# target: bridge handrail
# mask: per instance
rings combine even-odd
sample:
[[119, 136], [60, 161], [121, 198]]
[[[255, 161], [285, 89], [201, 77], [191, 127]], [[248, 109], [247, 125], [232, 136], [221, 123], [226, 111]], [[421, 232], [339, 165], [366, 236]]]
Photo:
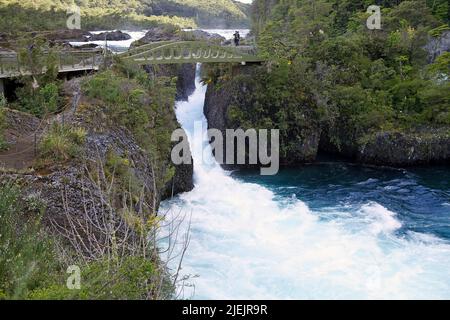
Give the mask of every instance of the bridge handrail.
[[168, 41], [160, 43], [152, 43], [152, 46], [145, 46], [150, 49], [135, 54], [129, 55], [124, 58], [129, 59], [136, 59], [144, 57], [147, 54], [153, 51], [157, 51], [172, 47], [184, 49], [192, 48], [197, 49], [201, 49], [206, 48], [216, 50], [221, 50], [226, 52], [230, 54], [235, 54], [237, 53], [244, 56], [244, 55], [248, 56], [253, 55], [254, 47], [248, 46], [239, 47], [225, 46], [218, 45], [210, 42], [202, 41]]
[[157, 41], [159, 42], [154, 42], [150, 43], [140, 46], [132, 48], [131, 47], [128, 51], [121, 53], [119, 53], [118, 56], [125, 57], [135, 54], [138, 50], [138, 53], [143, 50], [145, 51], [148, 49], [152, 49], [160, 46], [166, 44], [170, 43], [174, 43], [174, 41]]
[[[39, 57], [40, 61], [45, 61], [46, 57], [49, 57], [51, 53], [54, 53], [57, 60], [56, 63], [61, 70], [77, 69], [91, 67], [94, 69], [100, 64], [96, 62], [96, 58], [100, 57], [103, 49], [96, 49], [78, 50], [62, 50], [58, 51], [44, 50], [43, 55]], [[0, 75], [2, 76], [9, 75], [14, 76], [22, 74], [26, 74], [30, 72], [27, 68], [27, 63], [20, 60], [20, 53], [14, 52], [0, 52]]]
[[[256, 54], [255, 46], [223, 46], [210, 41], [193, 41], [185, 40], [183, 41], [166, 41], [154, 42], [133, 48], [127, 52], [117, 55], [127, 60], [132, 60], [138, 64], [181, 63], [210, 62], [260, 62], [264, 60]], [[103, 61], [103, 49], [98, 48], [90, 49], [77, 50], [63, 49], [58, 51], [44, 50], [43, 55], [39, 57], [39, 61], [45, 63], [47, 58], [51, 53], [55, 54], [57, 64], [60, 72], [64, 72], [72, 70], [97, 70]], [[26, 60], [22, 61], [19, 53], [15, 52], [6, 51], [0, 53], [0, 78], [30, 73], [29, 67]]]

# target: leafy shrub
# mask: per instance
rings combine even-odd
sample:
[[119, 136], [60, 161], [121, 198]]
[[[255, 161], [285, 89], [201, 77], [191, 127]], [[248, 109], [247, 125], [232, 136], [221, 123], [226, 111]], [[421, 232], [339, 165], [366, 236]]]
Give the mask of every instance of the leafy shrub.
[[30, 217], [25, 214], [25, 209], [19, 198], [20, 191], [17, 186], [10, 184], [0, 186], [0, 213], [1, 217], [0, 232], [0, 291], [5, 298], [14, 298], [16, 299], [25, 298], [30, 291], [53, 282], [60, 269], [54, 252], [52, 239], [42, 230], [40, 220], [42, 212]]
[[30, 113], [38, 117], [42, 117], [50, 113], [55, 113], [59, 108], [61, 101], [61, 97], [59, 91], [59, 87], [57, 83], [52, 82], [45, 85], [41, 88], [36, 90], [30, 89], [31, 84], [27, 84], [23, 87], [16, 90], [16, 94], [18, 98], [18, 102], [14, 104], [15, 108], [21, 111], [25, 112]]
[[[119, 267], [107, 260], [91, 262], [81, 267], [81, 290], [69, 290], [64, 283], [52, 285], [34, 290], [29, 295], [28, 299], [49, 300], [75, 299], [78, 300], [99, 300], [112, 299], [125, 300], [150, 299], [149, 293], [156, 289], [159, 284], [153, 281], [157, 276], [158, 271], [154, 264], [149, 260], [142, 257], [130, 256], [124, 258]], [[166, 292], [165, 295], [170, 296], [172, 289], [170, 283], [165, 282], [162, 289]]]
[[86, 136], [86, 131], [82, 128], [75, 128], [55, 123], [51, 127], [49, 131], [45, 134], [40, 143], [39, 146], [40, 159], [46, 162], [57, 162], [66, 161], [77, 156], [80, 150], [80, 147], [84, 144]]

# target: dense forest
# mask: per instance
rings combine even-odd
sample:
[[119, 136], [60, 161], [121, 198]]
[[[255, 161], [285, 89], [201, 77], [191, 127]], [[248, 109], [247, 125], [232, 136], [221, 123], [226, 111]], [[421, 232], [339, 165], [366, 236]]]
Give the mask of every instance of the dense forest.
[[80, 6], [82, 18], [81, 23], [84, 30], [122, 28], [143, 28], [160, 24], [170, 24], [186, 28], [201, 26], [213, 26], [217, 27], [222, 24], [223, 26], [248, 25], [249, 20], [247, 15], [249, 7], [243, 4], [237, 4], [231, 0], [212, 1], [208, 0], [191, 1], [185, 0], [133, 0], [129, 1], [121, 0], [97, 0], [93, 1], [83, 0], [38, 0], [27, 2], [15, 0], [0, 0], [0, 16], [9, 18], [0, 20], [0, 31], [5, 32], [63, 29], [66, 23], [68, 9], [74, 4]]
[[152, 14], [188, 17], [194, 18], [200, 26], [212, 26], [217, 28], [221, 27], [225, 28], [226, 27], [234, 28], [240, 26], [248, 26], [249, 22], [248, 15], [250, 6], [243, 3], [231, 0], [218, 0], [214, 1], [206, 0], [155, 0], [149, 5]]
[[[249, 76], [243, 75], [237, 80], [235, 88], [252, 87], [242, 96], [246, 103], [235, 102], [228, 111], [228, 118], [233, 126], [270, 128], [276, 127], [281, 129], [282, 151], [288, 161], [296, 161], [295, 155], [298, 140], [306, 137], [311, 130], [321, 135], [321, 148], [347, 154], [373, 140], [379, 132], [418, 134], [421, 138], [439, 130], [440, 134], [449, 135], [450, 117], [450, 53], [434, 56], [424, 48], [449, 30], [449, 1], [427, 1], [423, 0], [401, 1], [378, 1], [381, 6], [382, 25], [381, 30], [369, 30], [365, 23], [370, 15], [365, 11], [374, 1], [296, 0], [256, 0], [253, 5], [253, 28], [258, 41], [259, 48], [269, 61], [268, 65]], [[222, 76], [223, 81], [217, 83], [227, 83], [226, 76]]]

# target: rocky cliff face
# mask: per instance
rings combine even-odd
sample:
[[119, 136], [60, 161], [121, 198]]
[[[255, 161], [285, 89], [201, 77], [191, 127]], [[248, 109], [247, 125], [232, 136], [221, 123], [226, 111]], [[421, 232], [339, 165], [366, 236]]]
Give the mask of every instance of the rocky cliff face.
[[403, 166], [440, 163], [450, 163], [450, 127], [449, 129], [429, 130], [425, 132], [406, 133], [386, 132], [381, 132], [374, 135], [365, 143], [358, 148], [357, 160], [364, 163], [369, 163], [379, 165]]
[[[77, 156], [69, 160], [39, 167], [39, 158], [31, 159], [26, 166], [20, 168], [8, 167], [3, 162], [0, 183], [11, 182], [20, 185], [25, 198], [32, 198], [45, 204], [47, 220], [64, 222], [67, 214], [76, 216], [84, 215], [91, 216], [97, 214], [114, 203], [111, 210], [121, 210], [121, 204], [107, 199], [112, 195], [106, 184], [111, 173], [106, 171], [110, 163], [121, 162], [124, 179], [123, 187], [128, 188], [128, 183], [132, 183], [137, 198], [141, 197], [138, 210], [147, 213], [157, 212], [161, 201], [182, 192], [187, 192], [193, 189], [193, 165], [175, 166], [169, 181], [162, 182], [161, 177], [170, 171], [170, 154], [166, 154], [166, 159], [154, 159], [137, 142], [128, 130], [119, 126], [111, 125], [111, 121], [101, 108], [89, 105], [84, 102], [74, 109], [64, 112], [64, 118], [61, 114], [48, 121], [42, 121], [29, 115], [14, 111], [7, 112], [9, 143], [21, 142], [21, 138], [13, 137], [27, 135], [31, 132], [45, 133], [50, 128], [51, 124], [64, 122], [66, 126], [85, 129], [86, 133], [85, 143]], [[120, 183], [117, 176], [114, 189], [119, 188]], [[30, 156], [36, 157], [31, 147]], [[22, 133], [21, 126], [26, 131]], [[75, 85], [79, 91], [79, 84]]]
[[189, 96], [195, 91], [195, 86], [196, 68], [195, 64], [183, 64], [178, 66], [176, 72], [177, 76], [177, 88], [176, 101], [187, 101]]
[[[325, 152], [348, 158], [349, 160], [367, 164], [397, 166], [408, 166], [439, 163], [450, 163], [450, 128], [424, 128], [408, 132], [382, 131], [371, 134], [363, 132], [355, 132], [345, 124], [344, 120], [338, 121], [337, 128], [330, 132], [329, 128], [305, 124], [309, 122], [314, 123], [315, 119], [311, 118], [298, 124], [301, 133], [294, 139], [290, 139], [280, 143], [289, 143], [291, 151], [287, 154], [281, 155], [280, 163], [286, 165], [293, 165], [315, 161], [319, 152]], [[249, 97], [254, 88], [250, 87], [244, 77], [240, 76], [234, 80], [225, 82], [219, 86], [213, 85], [208, 86], [205, 104], [204, 112], [208, 122], [208, 127], [218, 129], [224, 132], [226, 128], [237, 129], [241, 124], [230, 121], [229, 112], [230, 108], [234, 107], [251, 112], [254, 102]]]
[[430, 39], [425, 47], [428, 53], [428, 59], [431, 64], [438, 57], [444, 53], [450, 51], [450, 31], [445, 31], [441, 36], [437, 38], [432, 38]]
[[333, 141], [329, 132], [325, 130], [320, 141], [320, 150], [329, 153], [345, 157], [358, 162], [366, 164], [396, 166], [409, 166], [429, 164], [442, 164], [449, 163], [450, 159], [450, 128], [423, 128], [419, 130], [411, 130], [410, 132], [382, 131], [366, 135], [347, 131], [341, 128], [338, 132], [334, 134], [338, 141]]
[[[243, 66], [233, 72], [241, 76], [231, 81], [226, 81], [217, 85], [212, 84], [208, 86], [206, 96], [204, 108], [204, 113], [207, 119], [209, 129], [219, 129], [223, 134], [228, 129], [236, 129], [241, 128], [245, 130], [251, 128], [246, 128], [244, 123], [236, 123], [235, 120], [231, 120], [229, 112], [232, 107], [242, 110], [249, 114], [258, 112], [251, 93], [256, 90], [252, 85], [252, 81], [246, 81], [253, 78], [253, 73], [256, 69], [251, 66]], [[314, 161], [318, 152], [321, 133], [321, 129], [316, 125], [314, 120], [304, 122], [308, 125], [298, 125], [298, 136], [285, 142], [290, 144], [289, 152], [285, 154], [280, 154], [280, 163], [284, 165], [292, 165]], [[227, 168], [232, 168], [236, 166], [223, 166]], [[263, 128], [266, 129], [280, 129], [278, 128]]]

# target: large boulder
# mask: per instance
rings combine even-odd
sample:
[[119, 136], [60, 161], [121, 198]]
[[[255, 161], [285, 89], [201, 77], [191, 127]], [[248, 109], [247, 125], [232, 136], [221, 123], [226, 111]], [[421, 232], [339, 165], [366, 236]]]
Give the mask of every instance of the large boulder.
[[145, 44], [154, 42], [167, 41], [208, 41], [216, 43], [221, 43], [225, 41], [225, 38], [219, 35], [214, 33], [212, 34], [202, 30], [194, 30], [182, 31], [178, 29], [162, 26], [150, 28], [144, 37], [132, 44], [132, 46], [137, 46]]

